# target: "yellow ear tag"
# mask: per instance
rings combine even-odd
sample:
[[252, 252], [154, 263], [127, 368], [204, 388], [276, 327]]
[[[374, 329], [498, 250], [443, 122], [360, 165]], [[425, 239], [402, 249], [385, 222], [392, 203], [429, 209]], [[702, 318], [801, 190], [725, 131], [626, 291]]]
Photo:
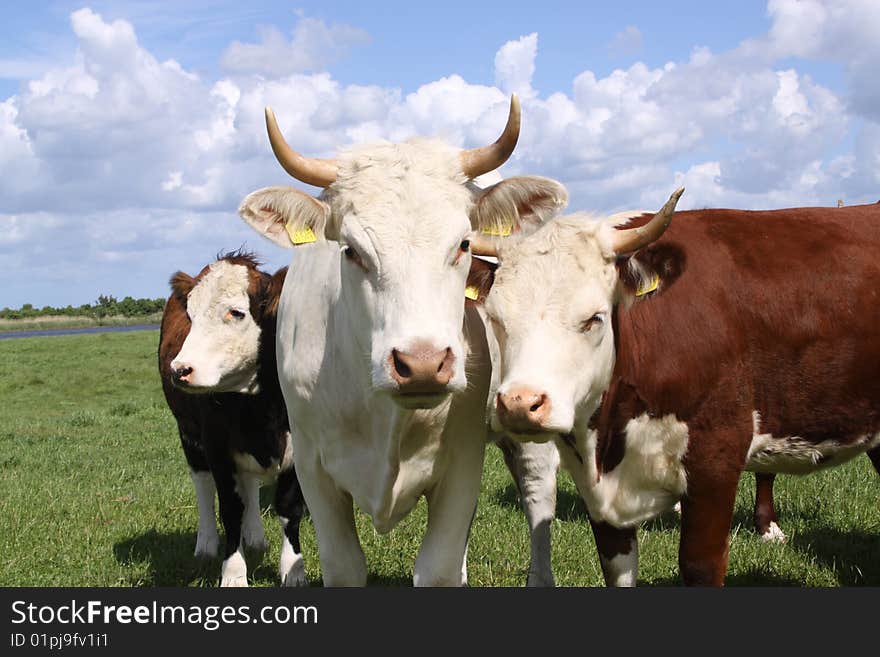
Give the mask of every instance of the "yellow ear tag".
[[642, 296], [654, 291], [658, 288], [659, 284], [659, 276], [655, 273], [652, 279], [649, 283], [644, 284], [637, 290], [636, 295], [637, 297]]
[[479, 298], [479, 289], [475, 286], [467, 286], [465, 290], [465, 297], [474, 301], [477, 301]]
[[501, 237], [507, 237], [511, 235], [512, 231], [512, 226], [508, 224], [501, 227], [493, 227], [485, 229], [481, 231], [485, 235]]
[[313, 232], [311, 228], [307, 227], [296, 229], [289, 224], [285, 224], [285, 228], [293, 244], [298, 245], [316, 242], [317, 240], [315, 233]]

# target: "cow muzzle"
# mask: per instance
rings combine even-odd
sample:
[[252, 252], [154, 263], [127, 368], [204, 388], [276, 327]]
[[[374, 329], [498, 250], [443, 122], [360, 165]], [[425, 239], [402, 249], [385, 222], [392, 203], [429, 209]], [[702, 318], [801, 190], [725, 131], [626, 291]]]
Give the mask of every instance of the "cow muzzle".
[[408, 350], [393, 349], [389, 357], [390, 373], [392, 378], [397, 385], [396, 393], [401, 396], [410, 397], [430, 397], [447, 394], [448, 386], [454, 375], [454, 356], [451, 348], [438, 349], [430, 343], [419, 342], [413, 344]]
[[176, 386], [182, 388], [186, 388], [191, 385], [194, 374], [194, 368], [186, 363], [180, 363], [175, 361], [171, 363], [170, 368], [172, 383]]
[[504, 392], [498, 392], [496, 399], [496, 411], [497, 419], [504, 428], [516, 434], [530, 435], [546, 432], [546, 424], [551, 414], [551, 401], [546, 393], [525, 387], [516, 387]]

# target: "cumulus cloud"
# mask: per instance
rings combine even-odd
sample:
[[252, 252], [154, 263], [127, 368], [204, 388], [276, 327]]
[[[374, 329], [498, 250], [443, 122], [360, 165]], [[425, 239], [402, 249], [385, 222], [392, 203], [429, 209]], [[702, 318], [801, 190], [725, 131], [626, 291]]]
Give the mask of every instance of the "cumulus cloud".
[[259, 28], [258, 43], [243, 43], [236, 41], [231, 44], [222, 57], [222, 64], [230, 72], [260, 73], [276, 76], [288, 75], [294, 73], [325, 70], [328, 65], [345, 56], [352, 48], [369, 43], [369, 36], [364, 30], [344, 24], [327, 25], [321, 20], [302, 16], [293, 29], [292, 39], [287, 39], [281, 31], [271, 26]]
[[537, 52], [538, 36], [536, 32], [516, 40], [506, 43], [497, 52], [495, 58], [495, 71], [496, 85], [503, 91], [507, 93], [516, 93], [524, 97], [531, 97], [536, 95], [531, 86], [531, 82], [535, 69], [535, 60]]
[[[476, 84], [457, 74], [426, 81], [408, 94], [396, 87], [343, 84], [323, 68], [367, 37], [355, 29], [300, 17], [289, 39], [269, 30], [253, 44], [232, 43], [223, 56], [225, 76], [208, 80], [171, 59], [162, 60], [140, 42], [134, 25], [122, 20], [108, 21], [88, 8], [72, 13], [70, 23], [78, 44], [76, 54], [23, 84], [20, 94], [0, 101], [0, 260], [10, 282], [0, 304], [84, 302], [101, 293], [162, 295], [169, 272], [177, 267], [194, 273], [218, 251], [250, 243], [278, 265], [290, 257], [255, 237], [234, 214], [243, 195], [272, 184], [294, 184], [273, 160], [265, 136], [263, 106], [272, 104], [289, 143], [310, 156], [332, 156], [339, 147], [359, 142], [435, 134], [465, 148], [494, 141], [504, 123], [511, 91], [523, 98], [523, 127], [519, 145], [503, 173], [537, 173], [561, 179], [571, 190], [571, 207], [604, 211], [658, 206], [679, 183], [688, 187], [680, 207], [721, 206], [753, 208], [874, 201], [880, 188], [880, 114], [865, 72], [876, 51], [873, 3], [823, 2], [770, 1], [771, 30], [723, 53], [696, 47], [687, 59], [654, 66], [639, 62], [604, 75], [582, 70], [567, 89], [542, 93], [532, 88], [539, 42], [534, 32], [500, 45], [495, 57], [494, 85]], [[798, 70], [799, 57], [838, 61], [847, 73], [847, 88], [838, 94]]]

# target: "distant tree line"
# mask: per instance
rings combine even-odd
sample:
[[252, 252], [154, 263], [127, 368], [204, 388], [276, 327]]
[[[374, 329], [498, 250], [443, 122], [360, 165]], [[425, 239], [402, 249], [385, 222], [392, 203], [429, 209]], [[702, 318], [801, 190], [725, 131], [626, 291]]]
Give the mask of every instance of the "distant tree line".
[[109, 316], [116, 316], [135, 317], [151, 315], [162, 311], [165, 303], [165, 298], [150, 299], [146, 298], [135, 299], [130, 296], [125, 296], [121, 301], [110, 295], [100, 295], [94, 304], [85, 304], [75, 307], [70, 305], [62, 307], [45, 306], [41, 308], [36, 308], [31, 304], [25, 304], [19, 309], [3, 308], [0, 312], [0, 319], [22, 319], [42, 317], [55, 315], [60, 316], [67, 316], [103, 318]]

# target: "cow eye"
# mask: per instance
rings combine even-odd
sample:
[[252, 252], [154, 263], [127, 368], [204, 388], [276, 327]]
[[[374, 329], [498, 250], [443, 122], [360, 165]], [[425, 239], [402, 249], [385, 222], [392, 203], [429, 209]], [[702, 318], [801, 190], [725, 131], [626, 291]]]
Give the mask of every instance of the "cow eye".
[[581, 323], [581, 331], [585, 333], [589, 332], [594, 328], [601, 325], [604, 321], [603, 317], [601, 313], [596, 313], [588, 319]]
[[342, 250], [344, 255], [346, 259], [355, 264], [365, 271], [368, 270], [367, 269], [359, 253], [355, 249], [348, 245], [345, 245]]
[[461, 242], [460, 247], [460, 248], [462, 252], [466, 252], [469, 250], [470, 244], [470, 240], [466, 239]]
[[245, 315], [243, 311], [236, 309], [230, 309], [228, 313], [229, 317], [236, 320], [240, 320], [244, 319]]

